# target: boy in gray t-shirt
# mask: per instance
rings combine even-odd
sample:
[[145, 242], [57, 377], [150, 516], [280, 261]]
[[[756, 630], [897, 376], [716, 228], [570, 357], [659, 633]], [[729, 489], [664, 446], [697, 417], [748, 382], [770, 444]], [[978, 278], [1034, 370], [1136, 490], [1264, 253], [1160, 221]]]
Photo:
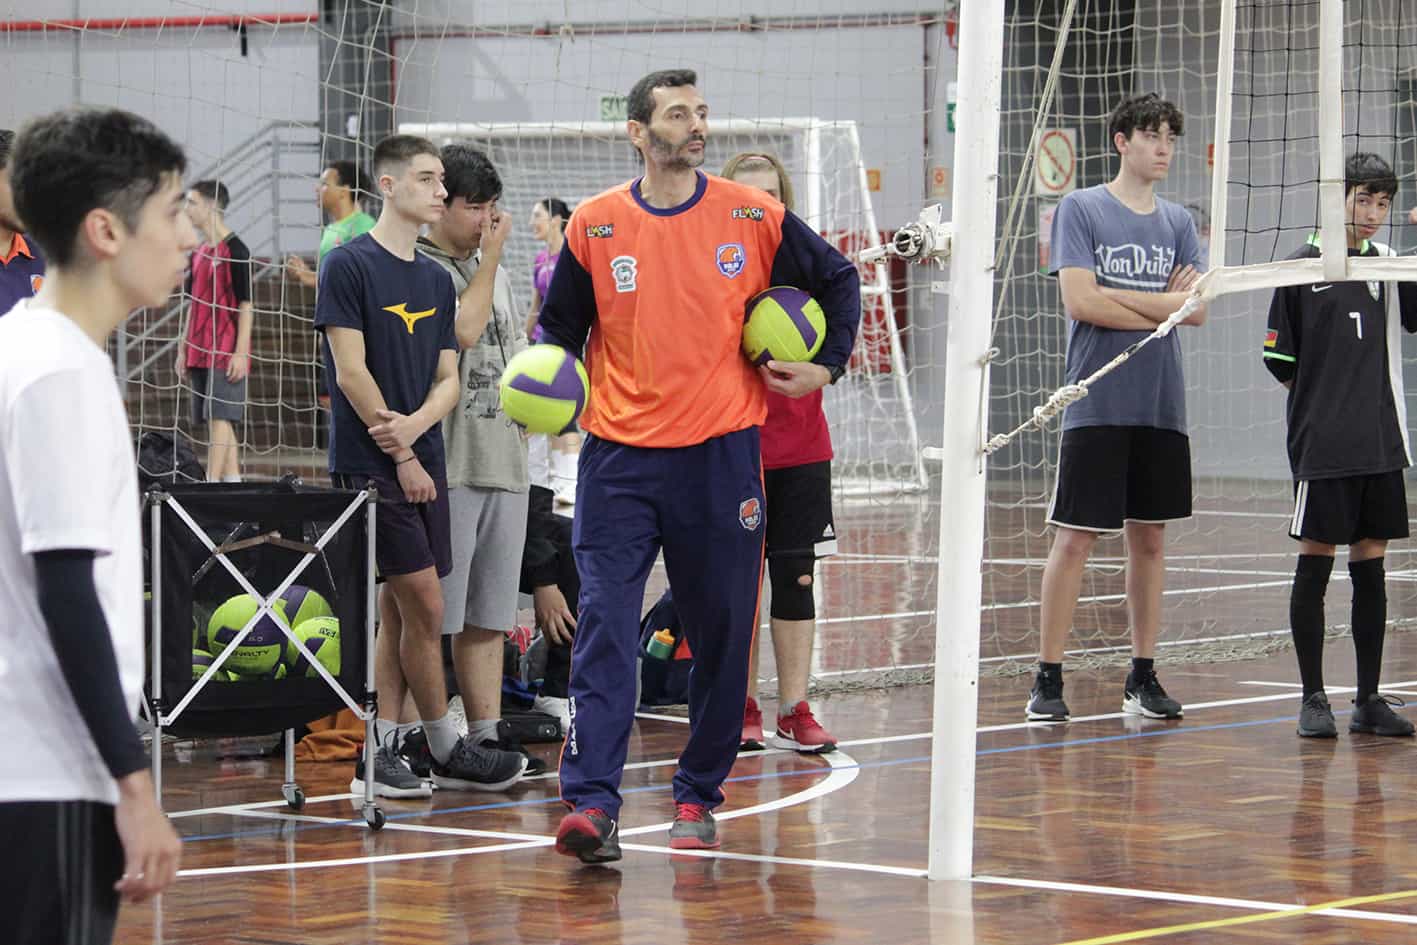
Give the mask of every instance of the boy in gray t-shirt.
[[[1026, 710], [1029, 720], [1066, 721], [1070, 715], [1063, 699], [1061, 664], [1088, 557], [1100, 534], [1124, 531], [1127, 550], [1127, 596], [1133, 643], [1133, 664], [1124, 687], [1123, 712], [1153, 718], [1181, 718], [1182, 706], [1166, 694], [1156, 677], [1152, 655], [1157, 638], [1164, 576], [1164, 526], [1191, 515], [1190, 459], [1179, 336], [1174, 332], [1149, 343], [1065, 412], [1057, 484], [1047, 520], [1057, 528], [1044, 573], [1040, 625], [1040, 665]], [[1122, 101], [1110, 118], [1111, 139], [1121, 158], [1118, 174], [1110, 183], [1071, 193], [1059, 205], [1053, 223], [1054, 266], [1069, 324], [1066, 382], [1077, 383], [1146, 336], [1183, 305], [1204, 264], [1193, 222], [1184, 208], [1155, 196], [1155, 184], [1165, 179], [1184, 118], [1172, 103], [1150, 93]], [[1199, 326], [1206, 317], [1202, 308], [1184, 322]]]
[[[515, 627], [522, 551], [526, 534], [529, 486], [527, 447], [519, 428], [500, 410], [499, 381], [508, 360], [526, 347], [523, 320], [517, 310], [509, 276], [499, 263], [511, 219], [496, 208], [502, 189], [501, 178], [485, 154], [463, 145], [448, 145], [441, 150], [448, 196], [446, 212], [418, 245], [418, 251], [438, 262], [451, 273], [461, 304], [456, 326], [459, 344], [460, 401], [444, 421], [452, 544], [452, 570], [442, 581], [444, 605], [443, 634], [451, 636], [452, 659], [472, 743], [509, 750], [522, 750], [500, 724], [504, 636]], [[528, 756], [527, 775], [545, 771], [545, 761]]]

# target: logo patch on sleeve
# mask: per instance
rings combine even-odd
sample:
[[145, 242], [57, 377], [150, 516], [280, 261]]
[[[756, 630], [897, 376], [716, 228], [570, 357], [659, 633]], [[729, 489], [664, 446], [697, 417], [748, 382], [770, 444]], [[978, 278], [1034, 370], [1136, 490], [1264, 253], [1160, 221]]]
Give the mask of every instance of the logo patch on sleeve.
[[593, 224], [586, 226], [585, 231], [586, 237], [591, 239], [598, 238], [611, 238], [614, 234], [614, 224]]
[[746, 257], [743, 245], [739, 243], [727, 243], [719, 246], [716, 251], [716, 265], [721, 274], [730, 279], [734, 278], [742, 272], [745, 267]]
[[1268, 348], [1272, 348], [1276, 347], [1277, 343], [1278, 334], [1277, 330], [1267, 330], [1264, 341], [1264, 347]]

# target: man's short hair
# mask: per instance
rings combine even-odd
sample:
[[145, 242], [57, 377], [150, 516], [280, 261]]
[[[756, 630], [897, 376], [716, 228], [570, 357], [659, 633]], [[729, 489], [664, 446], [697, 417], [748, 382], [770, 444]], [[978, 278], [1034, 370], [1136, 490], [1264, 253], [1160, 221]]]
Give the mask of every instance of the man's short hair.
[[687, 69], [653, 71], [636, 82], [630, 91], [627, 102], [627, 118], [644, 124], [650, 122], [654, 109], [653, 90], [657, 88], [671, 88], [697, 85], [697, 76], [695, 71]]
[[449, 205], [456, 197], [464, 197], [469, 203], [480, 204], [499, 199], [502, 195], [503, 185], [499, 174], [486, 154], [467, 145], [451, 144], [441, 148], [440, 156], [444, 167], [444, 186], [448, 193], [446, 201]]
[[1366, 152], [1355, 152], [1345, 161], [1345, 198], [1359, 186], [1364, 186], [1368, 193], [1376, 195], [1385, 194], [1391, 197], [1396, 195], [1398, 188], [1398, 181], [1390, 164], [1377, 154]]
[[412, 135], [396, 134], [385, 138], [376, 145], [373, 156], [373, 169], [376, 177], [380, 177], [387, 173], [393, 175], [416, 156], [422, 154], [439, 157], [440, 153], [437, 147], [428, 139]]
[[349, 160], [334, 160], [327, 162], [326, 167], [335, 171], [339, 184], [349, 189], [357, 201], [360, 193], [367, 190], [367, 183], [358, 164]]
[[100, 207], [114, 213], [128, 229], [135, 231], [142, 205], [158, 191], [170, 175], [180, 176], [187, 168], [183, 148], [148, 120], [120, 109], [67, 108], [31, 121], [16, 135], [10, 169], [16, 211], [56, 266], [67, 266], [76, 259], [80, 226], [89, 212]]
[[0, 129], [0, 170], [3, 170], [8, 164], [13, 145], [15, 135], [14, 131], [7, 129]]
[[216, 180], [204, 179], [193, 183], [189, 189], [199, 194], [215, 204], [216, 208], [221, 211], [225, 211], [229, 205], [230, 199], [229, 191], [225, 184]]
[[1115, 142], [1116, 134], [1121, 133], [1125, 139], [1130, 139], [1136, 130], [1157, 131], [1164, 122], [1168, 126], [1173, 136], [1179, 136], [1183, 134], [1184, 117], [1179, 109], [1171, 102], [1154, 93], [1147, 93], [1126, 99], [1117, 105], [1110, 116], [1109, 125], [1109, 141]]

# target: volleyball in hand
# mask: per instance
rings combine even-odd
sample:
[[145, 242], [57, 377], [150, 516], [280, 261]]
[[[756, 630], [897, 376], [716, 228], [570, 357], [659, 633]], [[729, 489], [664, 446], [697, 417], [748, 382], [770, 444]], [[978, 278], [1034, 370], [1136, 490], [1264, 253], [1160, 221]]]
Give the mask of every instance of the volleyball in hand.
[[743, 349], [754, 365], [764, 365], [770, 360], [785, 362], [807, 362], [821, 349], [826, 329], [825, 316], [820, 306], [807, 292], [789, 286], [774, 286], [749, 300], [743, 334]]
[[502, 409], [508, 417], [531, 432], [556, 435], [571, 430], [589, 399], [589, 383], [585, 368], [577, 358], [565, 349], [555, 345], [541, 344], [531, 346], [511, 358], [501, 376], [500, 395]]

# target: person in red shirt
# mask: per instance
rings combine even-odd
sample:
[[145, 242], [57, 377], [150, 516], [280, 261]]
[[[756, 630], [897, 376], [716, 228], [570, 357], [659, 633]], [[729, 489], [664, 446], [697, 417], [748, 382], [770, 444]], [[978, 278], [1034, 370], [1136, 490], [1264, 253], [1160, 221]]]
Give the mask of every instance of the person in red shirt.
[[[821, 389], [797, 398], [767, 391], [767, 418], [760, 432], [767, 506], [766, 557], [771, 587], [770, 626], [779, 686], [779, 707], [775, 732], [766, 739], [773, 747], [808, 753], [833, 752], [836, 741], [816, 720], [806, 700], [815, 630], [814, 560], [836, 553], [836, 536], [832, 514], [830, 464], [833, 453]], [[726, 163], [721, 176], [767, 192], [791, 211], [794, 203], [791, 181], [779, 159], [768, 153], [738, 153]], [[764, 748], [762, 713], [756, 700], [759, 647], [753, 646], [749, 665], [748, 690], [740, 742], [743, 749]]]
[[214, 180], [201, 180], [190, 186], [186, 200], [186, 213], [205, 240], [192, 254], [185, 292], [188, 302], [184, 344], [177, 360], [177, 376], [191, 380], [193, 425], [209, 425], [207, 476], [213, 482], [240, 482], [239, 445], [234, 425], [242, 421], [251, 361], [251, 337], [253, 318], [251, 254], [245, 243], [224, 223], [229, 194], [226, 184]]
[[[709, 111], [690, 70], [667, 70], [644, 76], [628, 95], [627, 135], [644, 162], [644, 176], [587, 199], [574, 211], [540, 317], [544, 341], [584, 355], [592, 392], [579, 421], [588, 436], [580, 454], [573, 545], [582, 585], [569, 690], [571, 724], [562, 753], [559, 786], [570, 811], [558, 827], [556, 850], [591, 864], [618, 859], [619, 787], [634, 719], [638, 627], [646, 578], [661, 549], [694, 662], [689, 689], [690, 734], [672, 781], [676, 812], [669, 839], [673, 848], [713, 848], [719, 845], [712, 810], [724, 801], [721, 786], [737, 756], [761, 576], [765, 511], [758, 426], [766, 419], [766, 390], [800, 398], [840, 376], [851, 351], [861, 310], [857, 269], [779, 202], [757, 189], [702, 174]], [[771, 285], [796, 285], [816, 297], [827, 316], [826, 338], [815, 362], [752, 364], [740, 350], [746, 302]]]

